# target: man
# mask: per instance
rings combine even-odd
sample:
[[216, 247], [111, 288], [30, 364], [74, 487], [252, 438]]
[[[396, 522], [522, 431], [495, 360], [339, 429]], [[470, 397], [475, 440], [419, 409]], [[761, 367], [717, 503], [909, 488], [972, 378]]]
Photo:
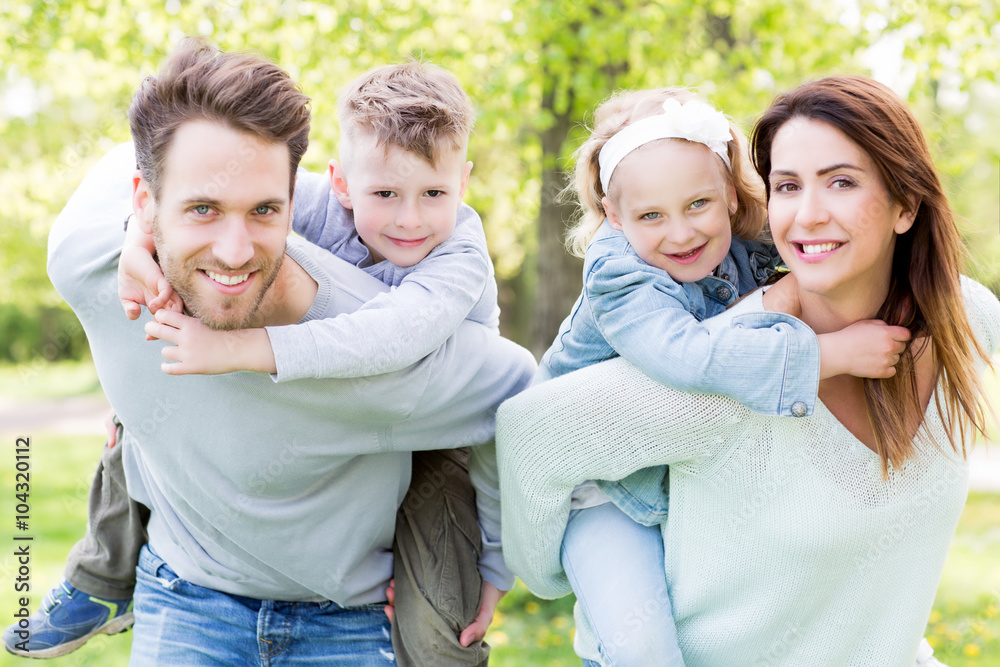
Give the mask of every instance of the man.
[[[145, 343], [142, 324], [155, 333], [158, 323], [129, 323], [117, 303], [115, 269], [122, 241], [121, 222], [132, 208], [139, 223], [152, 226], [162, 271], [192, 314], [213, 328], [283, 325], [352, 311], [386, 286], [320, 250], [287, 236], [290, 227], [294, 173], [306, 145], [309, 119], [305, 98], [279, 68], [260, 59], [187, 44], [142, 86], [129, 113], [137, 149], [116, 148], [92, 170], [52, 227], [49, 276], [84, 324], [104, 390], [125, 427], [124, 462], [131, 496], [151, 509], [148, 547], [142, 548], [135, 598], [134, 664], [265, 664], [278, 655], [290, 664], [388, 664], [393, 660], [387, 625], [381, 612], [391, 568], [395, 512], [409, 483], [410, 450], [466, 446], [491, 439], [495, 406], [530, 383], [534, 362], [526, 351], [470, 322], [422, 362], [396, 373], [351, 380], [307, 380], [277, 384], [263, 374], [172, 377], [159, 372], [162, 343]], [[140, 167], [128, 188], [128, 174], [137, 159]]]

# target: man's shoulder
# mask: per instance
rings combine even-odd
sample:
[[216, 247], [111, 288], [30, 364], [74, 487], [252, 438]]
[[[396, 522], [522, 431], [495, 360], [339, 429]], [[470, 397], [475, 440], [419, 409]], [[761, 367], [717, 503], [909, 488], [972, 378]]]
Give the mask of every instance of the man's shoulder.
[[286, 250], [289, 258], [294, 261], [319, 284], [321, 293], [325, 290], [341, 292], [356, 298], [365, 303], [379, 293], [390, 290], [388, 286], [355, 266], [326, 250], [298, 237], [289, 236]]

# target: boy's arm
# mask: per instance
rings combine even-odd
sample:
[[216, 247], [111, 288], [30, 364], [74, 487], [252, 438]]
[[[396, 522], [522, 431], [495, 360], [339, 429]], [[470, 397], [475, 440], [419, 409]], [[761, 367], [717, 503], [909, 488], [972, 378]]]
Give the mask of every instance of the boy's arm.
[[266, 328], [274, 355], [278, 381], [306, 378], [371, 376], [399, 370], [416, 362], [439, 347], [453, 333], [482, 297], [493, 274], [478, 214], [464, 206], [454, 236], [436, 248], [395, 288], [376, 297], [353, 313], [289, 326]]
[[[682, 288], [663, 271], [630, 256], [611, 256], [597, 259], [585, 279], [584, 293], [590, 303], [599, 330], [616, 352], [658, 382], [683, 391], [725, 395], [761, 414], [791, 416], [793, 404], [801, 403], [811, 415], [816, 400], [819, 380], [819, 347], [816, 336], [809, 327], [796, 318], [779, 313], [756, 314], [752, 317], [714, 318], [700, 322], [685, 308]], [[803, 416], [798, 405], [796, 416]]]

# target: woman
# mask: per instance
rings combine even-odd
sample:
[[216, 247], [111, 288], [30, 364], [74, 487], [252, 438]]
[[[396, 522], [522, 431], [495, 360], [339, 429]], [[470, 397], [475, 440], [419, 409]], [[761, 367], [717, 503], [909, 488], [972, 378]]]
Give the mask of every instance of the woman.
[[[918, 124], [902, 101], [884, 86], [861, 77], [838, 77], [807, 83], [778, 98], [757, 124], [753, 138], [755, 165], [767, 185], [771, 233], [791, 272], [768, 289], [753, 293], [719, 318], [733, 327], [767, 326], [770, 311], [794, 315], [821, 334], [873, 317], [909, 327], [915, 336], [889, 381], [840, 376], [821, 382], [815, 414], [800, 418], [765, 417], [719, 396], [684, 394], [655, 383], [621, 360], [608, 361], [537, 386], [504, 404], [498, 416], [505, 554], [509, 566], [539, 595], [555, 598], [570, 591], [558, 560], [571, 488], [584, 479], [619, 479], [645, 466], [670, 464], [670, 507], [664, 530], [667, 577], [686, 665], [913, 665], [967, 487], [966, 447], [986, 420], [978, 403], [978, 377], [1000, 343], [1000, 302], [983, 287], [959, 276], [960, 238]], [[577, 651], [586, 658], [597, 659], [592, 638], [578, 614]]]

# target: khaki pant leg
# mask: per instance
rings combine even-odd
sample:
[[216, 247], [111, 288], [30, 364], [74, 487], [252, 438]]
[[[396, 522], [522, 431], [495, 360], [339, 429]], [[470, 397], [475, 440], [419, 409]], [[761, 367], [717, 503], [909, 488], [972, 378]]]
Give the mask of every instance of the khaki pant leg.
[[127, 599], [132, 597], [135, 583], [135, 573], [140, 549], [147, 541], [146, 527], [149, 517], [149, 509], [136, 502], [128, 495], [122, 461], [121, 430], [119, 427], [118, 445], [112, 449], [105, 446], [90, 490], [88, 512], [88, 521], [84, 537], [74, 545], [69, 554], [64, 574], [72, 585], [88, 594], [108, 599]]
[[419, 452], [413, 453], [413, 473], [410, 487], [397, 514], [394, 550], [395, 568], [395, 612], [392, 637], [397, 663], [402, 667], [484, 666], [488, 663], [489, 645], [482, 641], [465, 648], [458, 643], [459, 633], [475, 619], [482, 597], [482, 579], [477, 565], [482, 546], [476, 511], [474, 491], [468, 476], [468, 449]]

